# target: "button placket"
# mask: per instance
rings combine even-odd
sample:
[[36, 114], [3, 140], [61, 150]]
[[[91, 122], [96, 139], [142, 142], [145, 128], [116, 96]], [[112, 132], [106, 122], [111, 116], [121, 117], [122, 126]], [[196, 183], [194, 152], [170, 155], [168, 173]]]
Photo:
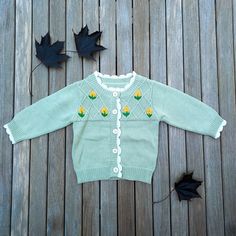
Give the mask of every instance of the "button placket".
[[113, 167], [113, 172], [116, 173], [119, 178], [123, 177], [122, 176], [121, 169], [122, 171], [121, 161], [120, 152], [121, 154], [120, 141], [120, 136], [121, 132], [120, 127], [121, 109], [120, 98], [119, 99], [119, 94], [117, 91], [113, 91], [112, 95], [114, 96], [112, 97], [116, 97], [116, 108], [113, 109], [112, 112], [115, 116], [115, 114], [117, 115], [116, 124], [116, 128], [113, 128], [112, 132], [116, 135], [116, 143], [117, 147], [112, 149], [112, 152], [116, 154], [117, 154], [116, 160], [117, 162], [117, 166]]
[[[134, 70], [132, 73], [128, 73], [125, 75], [119, 75], [121, 76], [114, 75], [110, 76], [112, 75], [103, 74], [97, 71], [94, 72], [95, 76], [95, 77], [99, 85], [100, 85], [105, 89], [111, 92], [113, 97], [116, 98], [116, 108], [118, 109], [113, 109], [112, 112], [113, 115], [117, 115], [116, 129], [115, 126], [112, 132], [116, 135], [117, 153], [117, 166], [111, 168], [118, 168], [117, 177], [122, 177], [122, 172], [121, 174], [122, 167], [121, 162], [121, 158], [120, 153], [121, 155], [120, 140], [121, 131], [120, 129], [121, 109], [120, 96], [121, 92], [123, 92], [127, 90], [134, 82], [136, 77], [136, 73]], [[117, 78], [129, 78], [127, 77], [131, 75], [132, 75], [128, 84], [127, 84], [123, 87], [119, 87], [113, 88], [115, 87], [109, 87], [105, 84], [102, 82], [101, 78], [106, 77], [112, 78], [110, 77]], [[112, 135], [113, 136], [112, 139], [115, 137]], [[117, 169], [115, 169], [116, 170], [117, 172]]]

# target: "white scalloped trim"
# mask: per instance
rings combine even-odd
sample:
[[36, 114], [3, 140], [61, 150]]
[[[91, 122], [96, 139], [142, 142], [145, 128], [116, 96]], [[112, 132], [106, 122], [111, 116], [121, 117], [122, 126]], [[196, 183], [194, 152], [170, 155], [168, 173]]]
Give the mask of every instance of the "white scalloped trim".
[[223, 127], [227, 124], [226, 120], [223, 120], [220, 126], [217, 131], [216, 136], [215, 134], [215, 139], [219, 138], [220, 137], [220, 133], [223, 129]]
[[[136, 72], [134, 71], [126, 74], [118, 75], [114, 75], [102, 74], [101, 72], [95, 71], [94, 70], [94, 74], [99, 85], [103, 87], [105, 89], [111, 91], [117, 91], [122, 92], [126, 90], [134, 83], [136, 76]], [[124, 79], [130, 77], [128, 76], [132, 76], [128, 84], [127, 84], [123, 87], [109, 87], [105, 84], [102, 82], [101, 78], [106, 77], [108, 77], [112, 79]]]
[[121, 111], [121, 107], [120, 98], [118, 98], [116, 99], [117, 105], [117, 111], [118, 109], [117, 118], [117, 124], [116, 124], [118, 132], [117, 133], [117, 140], [116, 138], [117, 146], [117, 151], [118, 149], [117, 156], [117, 166], [119, 170], [118, 174], [116, 175], [120, 178], [122, 177], [122, 173], [120, 172], [122, 171], [121, 158], [120, 153], [121, 155], [120, 140], [120, 136], [121, 132], [120, 125]]
[[13, 144], [14, 144], [17, 142], [15, 141], [10, 129], [9, 128], [7, 124], [6, 124], [3, 126], [6, 130], [6, 132], [9, 136], [10, 140], [12, 143]]

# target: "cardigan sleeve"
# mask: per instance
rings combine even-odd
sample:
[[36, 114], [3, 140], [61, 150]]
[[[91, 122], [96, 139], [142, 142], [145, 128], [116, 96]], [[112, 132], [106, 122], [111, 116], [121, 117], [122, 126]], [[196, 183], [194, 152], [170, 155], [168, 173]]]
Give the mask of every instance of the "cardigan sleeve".
[[216, 138], [220, 137], [220, 133], [223, 129], [227, 122], [210, 106], [191, 96], [183, 92], [172, 87], [153, 80], [153, 95], [153, 100], [154, 108], [160, 116], [160, 120], [169, 124], [170, 125], [189, 131], [201, 134], [210, 136], [216, 139]]
[[41, 99], [29, 106], [23, 109], [14, 116], [12, 120], [3, 126], [6, 130], [12, 143], [14, 144], [20, 141], [33, 138], [56, 130], [64, 127], [72, 123], [74, 114], [76, 113], [78, 103], [79, 91], [79, 80], [67, 86], [48, 96]]

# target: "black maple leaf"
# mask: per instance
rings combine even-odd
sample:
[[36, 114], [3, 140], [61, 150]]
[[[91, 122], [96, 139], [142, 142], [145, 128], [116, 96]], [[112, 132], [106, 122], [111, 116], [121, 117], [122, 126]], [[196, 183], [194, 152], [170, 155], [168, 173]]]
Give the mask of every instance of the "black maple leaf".
[[192, 172], [188, 174], [184, 174], [182, 178], [179, 182], [175, 183], [175, 189], [178, 195], [179, 201], [184, 200], [191, 200], [191, 198], [197, 198], [201, 197], [197, 191], [195, 190], [201, 185], [202, 181], [197, 181], [199, 180], [192, 179], [193, 172]]
[[96, 43], [97, 41], [101, 36], [102, 32], [98, 31], [93, 32], [92, 34], [88, 34], [88, 30], [89, 31], [87, 24], [85, 27], [81, 28], [81, 30], [77, 35], [73, 30], [75, 41], [76, 47], [77, 53], [78, 51], [79, 56], [84, 57], [88, 59], [92, 59], [95, 60], [95, 58], [91, 55], [94, 53], [108, 48], [106, 48]]
[[64, 47], [64, 42], [62, 41], [58, 41], [58, 39], [55, 43], [51, 44], [51, 38], [49, 32], [43, 37], [41, 35], [41, 41], [40, 43], [35, 40], [36, 53], [36, 57], [47, 67], [61, 68], [61, 63], [62, 63], [68, 60], [69, 56], [61, 53]]

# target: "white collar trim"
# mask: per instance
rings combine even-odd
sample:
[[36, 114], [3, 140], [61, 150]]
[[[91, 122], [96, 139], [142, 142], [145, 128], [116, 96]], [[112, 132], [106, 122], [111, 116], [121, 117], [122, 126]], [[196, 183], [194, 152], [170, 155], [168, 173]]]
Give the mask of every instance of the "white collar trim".
[[[94, 74], [97, 81], [100, 86], [107, 90], [111, 91], [115, 91], [122, 92], [126, 90], [134, 83], [136, 76], [137, 75], [135, 71], [126, 74], [118, 75], [114, 75], [102, 74], [101, 72], [95, 71], [94, 70]], [[128, 78], [128, 77], [132, 75], [132, 76], [128, 84], [127, 84], [123, 87], [109, 87], [105, 84], [102, 82], [101, 78], [106, 77], [113, 79], [123, 79]]]

